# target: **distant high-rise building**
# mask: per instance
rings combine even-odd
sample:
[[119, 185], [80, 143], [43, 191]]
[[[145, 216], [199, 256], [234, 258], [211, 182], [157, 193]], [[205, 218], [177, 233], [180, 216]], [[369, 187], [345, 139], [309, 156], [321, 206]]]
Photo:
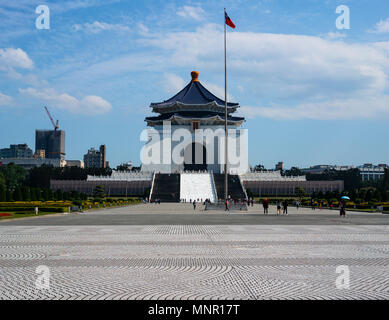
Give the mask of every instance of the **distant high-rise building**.
[[33, 153], [31, 149], [29, 148], [27, 144], [14, 144], [7, 148], [0, 149], [0, 158], [31, 158], [33, 157]]
[[58, 159], [65, 160], [65, 131], [61, 130], [36, 130], [36, 134], [35, 147], [36, 151], [41, 150], [45, 150], [45, 158], [52, 159]]
[[45, 158], [45, 150], [41, 150], [39, 149], [37, 150], [36, 150], [34, 154], [34, 158], [38, 158], [43, 159]]
[[385, 174], [385, 170], [388, 166], [384, 164], [381, 164], [377, 166], [370, 163], [366, 163], [366, 164], [356, 167], [359, 169], [362, 180], [362, 181], [366, 181], [377, 180], [384, 178]]
[[66, 167], [75, 167], [84, 168], [84, 162], [81, 160], [66, 160]]
[[84, 155], [84, 164], [86, 168], [94, 167], [97, 168], [105, 168], [109, 165], [108, 164], [106, 160], [106, 147], [105, 145], [101, 145], [99, 149], [100, 150], [97, 150], [92, 147], [92, 148], [88, 150], [88, 153]]
[[278, 162], [275, 167], [275, 170], [278, 171], [283, 171], [284, 169], [284, 162]]

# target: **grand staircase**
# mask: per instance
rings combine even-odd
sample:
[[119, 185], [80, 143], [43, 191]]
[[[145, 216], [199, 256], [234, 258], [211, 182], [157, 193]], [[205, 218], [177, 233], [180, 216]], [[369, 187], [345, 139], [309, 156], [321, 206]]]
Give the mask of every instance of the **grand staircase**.
[[217, 198], [216, 196], [215, 187], [213, 183], [213, 177], [211, 173], [182, 173], [180, 179], [180, 200], [186, 200], [187, 202], [195, 200], [203, 201], [206, 199], [210, 199], [211, 202], [216, 202]]
[[[228, 177], [228, 194], [232, 199], [237, 200], [242, 199], [240, 200], [246, 199], [246, 194], [240, 180], [238, 175], [233, 175], [229, 174]], [[225, 191], [224, 192], [225, 184], [225, 178], [224, 174], [216, 174], [215, 172], [214, 176], [214, 180], [216, 188], [216, 191], [219, 199], [224, 199], [224, 195]]]
[[[224, 199], [224, 174], [200, 173], [165, 174], [156, 173], [154, 176], [150, 198], [153, 200], [159, 199], [163, 202], [180, 202], [181, 199], [185, 199], [188, 203], [191, 200], [198, 199], [203, 201], [208, 198], [212, 202], [216, 202], [220, 199]], [[246, 194], [238, 175], [228, 175], [228, 194], [233, 200], [246, 199]]]
[[159, 199], [163, 202], [180, 202], [180, 174], [155, 174], [150, 198], [154, 201], [154, 200]]

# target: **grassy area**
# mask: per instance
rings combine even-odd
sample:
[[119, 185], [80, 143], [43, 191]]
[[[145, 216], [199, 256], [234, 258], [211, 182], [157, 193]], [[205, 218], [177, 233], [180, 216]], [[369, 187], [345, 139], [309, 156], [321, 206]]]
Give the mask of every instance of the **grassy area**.
[[[46, 215], [55, 214], [58, 212], [38, 212], [37, 216], [34, 212], [22, 212], [24, 213], [16, 212], [0, 212], [0, 216], [0, 220], [11, 219], [19, 218], [32, 217], [42, 216]], [[11, 214], [6, 216], [1, 215], [2, 214]]]
[[[67, 212], [67, 207], [72, 207], [75, 205], [70, 202], [51, 202], [48, 208], [48, 202], [13, 202], [11, 203], [0, 203], [0, 220], [20, 218], [41, 216], [50, 214]], [[114, 202], [92, 203], [94, 202], [82, 202], [82, 211], [99, 210], [118, 207], [123, 206], [129, 206], [141, 203], [140, 199], [136, 198], [129, 199], [128, 198], [129, 202], [120, 201]], [[35, 206], [39, 208], [37, 216], [34, 211]], [[53, 207], [53, 205], [61, 205], [61, 207]]]

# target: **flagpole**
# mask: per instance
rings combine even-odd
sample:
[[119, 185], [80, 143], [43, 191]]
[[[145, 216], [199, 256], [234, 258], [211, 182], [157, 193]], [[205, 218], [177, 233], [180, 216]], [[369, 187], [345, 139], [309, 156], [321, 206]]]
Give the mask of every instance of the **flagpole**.
[[224, 7], [224, 52], [225, 72], [225, 164], [224, 168], [225, 176], [225, 201], [227, 201], [228, 197], [228, 145], [228, 136], [227, 119], [228, 115], [227, 108], [227, 66], [226, 45], [226, 23], [225, 19], [226, 15], [226, 11]]

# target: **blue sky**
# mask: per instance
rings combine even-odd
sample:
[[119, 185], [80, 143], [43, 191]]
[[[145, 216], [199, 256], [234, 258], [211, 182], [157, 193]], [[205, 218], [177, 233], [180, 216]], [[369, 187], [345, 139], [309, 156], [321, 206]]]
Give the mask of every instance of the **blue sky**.
[[[66, 159], [81, 159], [90, 147], [106, 143], [108, 159], [113, 167], [128, 160], [139, 164], [140, 134], [145, 127], [144, 117], [150, 114], [149, 104], [169, 98], [189, 82], [191, 70], [198, 70], [200, 82], [217, 95], [223, 97], [224, 76], [223, 45], [223, 6], [238, 28], [228, 33], [229, 95], [242, 106], [239, 113], [248, 119], [244, 126], [249, 132], [249, 160], [252, 165], [260, 163], [271, 169], [277, 161], [284, 161], [287, 167], [295, 166], [304, 167], [317, 164], [338, 164], [389, 163], [389, 107], [388, 77], [389, 71], [389, 2], [381, 0], [315, 0], [147, 1], [72, 0], [66, 1], [0, 0], [0, 148], [15, 143], [27, 143], [34, 149], [35, 129], [52, 128], [42, 106], [47, 105], [66, 133]], [[37, 30], [35, 8], [42, 3], [50, 7], [50, 30]], [[338, 16], [335, 12], [338, 5], [347, 5], [350, 10], [350, 30], [337, 30], [335, 23]]]

